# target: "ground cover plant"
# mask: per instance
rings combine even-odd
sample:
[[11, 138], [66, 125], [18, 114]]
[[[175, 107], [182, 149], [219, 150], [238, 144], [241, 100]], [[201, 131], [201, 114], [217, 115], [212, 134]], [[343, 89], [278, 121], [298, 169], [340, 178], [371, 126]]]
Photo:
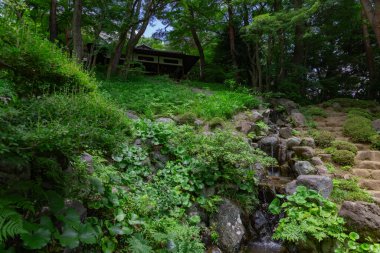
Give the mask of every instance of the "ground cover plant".
[[[257, 107], [260, 103], [258, 99], [250, 95], [248, 91], [232, 91], [227, 89], [205, 90], [195, 90], [187, 83], [188, 85], [177, 84], [168, 78], [156, 77], [141, 77], [133, 81], [107, 82], [103, 83], [102, 88], [109, 93], [111, 97], [126, 109], [132, 110], [146, 117], [151, 118], [159, 116], [173, 116], [187, 113], [191, 113], [201, 118], [208, 120], [215, 118], [227, 119], [237, 112], [249, 108]], [[161, 88], [157, 89], [158, 85]]]

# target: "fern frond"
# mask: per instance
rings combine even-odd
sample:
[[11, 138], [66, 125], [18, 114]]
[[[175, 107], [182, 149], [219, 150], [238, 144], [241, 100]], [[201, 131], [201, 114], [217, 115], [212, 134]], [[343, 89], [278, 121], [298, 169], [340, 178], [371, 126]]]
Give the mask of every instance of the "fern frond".
[[0, 211], [0, 243], [11, 237], [13, 237], [24, 232], [22, 216], [14, 210], [1, 208]]
[[137, 236], [132, 236], [132, 237], [128, 239], [129, 249], [132, 253], [152, 253], [153, 251], [153, 249], [148, 245], [146, 240], [140, 235], [135, 235]]

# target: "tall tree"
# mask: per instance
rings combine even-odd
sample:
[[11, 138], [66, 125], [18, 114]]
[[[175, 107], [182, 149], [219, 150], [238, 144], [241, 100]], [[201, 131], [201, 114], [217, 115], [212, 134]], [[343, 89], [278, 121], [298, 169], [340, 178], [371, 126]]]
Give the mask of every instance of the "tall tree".
[[83, 44], [81, 27], [82, 25], [82, 17], [83, 1], [81, 0], [74, 0], [74, 6], [72, 24], [73, 49], [74, 55], [77, 59], [78, 61], [82, 61], [83, 55]]
[[[304, 58], [304, 45], [303, 38], [305, 31], [304, 25], [304, 21], [302, 18], [301, 20], [297, 21], [295, 25], [295, 43], [293, 57], [293, 63], [297, 65], [302, 65]], [[303, 4], [303, 0], [294, 0], [294, 8], [297, 10], [301, 9]]]
[[374, 1], [368, 0], [361, 0], [361, 2], [362, 6], [367, 18], [369, 21], [375, 34], [378, 45], [380, 48], [380, 0], [372, 0]]
[[50, 4], [50, 8], [49, 25], [49, 29], [50, 35], [49, 37], [50, 41], [55, 41], [58, 35], [57, 18], [57, 0], [51, 0]]
[[228, 29], [229, 42], [230, 48], [230, 52], [232, 64], [234, 68], [234, 71], [236, 71], [236, 77], [237, 81], [239, 79], [238, 70], [238, 66], [236, 49], [235, 40], [236, 42], [235, 34], [234, 15], [233, 6], [231, 2], [231, 0], [227, 0], [226, 5], [227, 3]]

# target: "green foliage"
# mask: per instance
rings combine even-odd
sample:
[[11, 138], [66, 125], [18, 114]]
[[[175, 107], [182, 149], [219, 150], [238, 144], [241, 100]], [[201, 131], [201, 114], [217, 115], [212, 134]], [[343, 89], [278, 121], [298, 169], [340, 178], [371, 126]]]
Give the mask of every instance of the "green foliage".
[[316, 106], [309, 106], [301, 108], [301, 112], [308, 118], [309, 117], [327, 117], [327, 113], [321, 108]]
[[348, 108], [347, 116], [349, 117], [353, 117], [357, 116], [364, 117], [368, 119], [372, 120], [372, 116], [370, 112], [369, 113], [368, 109], [356, 108], [350, 108], [349, 110]]
[[344, 201], [358, 201], [373, 202], [371, 195], [364, 190], [359, 187], [358, 184], [357, 180], [351, 179], [348, 180], [344, 179], [334, 179], [333, 182], [334, 188], [333, 186], [333, 191], [331, 195], [331, 200], [338, 204], [344, 203], [342, 202]]
[[379, 150], [380, 150], [380, 136], [378, 133], [377, 135], [373, 135], [370, 139], [372, 148]]
[[7, 240], [7, 239], [21, 234], [25, 232], [24, 228], [23, 227], [23, 219], [21, 215], [15, 210], [15, 207], [17, 207], [17, 201], [16, 203], [6, 199], [0, 199], [0, 244]]
[[372, 122], [368, 118], [361, 116], [356, 115], [348, 117], [343, 126], [343, 132], [346, 136], [350, 137], [352, 141], [357, 142], [369, 142], [372, 136], [376, 135], [376, 133], [372, 126]]
[[310, 130], [310, 135], [314, 138], [316, 145], [322, 148], [325, 148], [331, 146], [332, 143], [335, 139], [335, 137], [331, 132], [322, 130], [312, 130], [311, 132]]
[[350, 151], [346, 150], [333, 150], [332, 155], [332, 161], [340, 165], [347, 166], [347, 165], [350, 166], [354, 165], [355, 161], [354, 162], [355, 154]]
[[[281, 219], [277, 228], [273, 236], [274, 239], [278, 239], [297, 244], [310, 240], [318, 243], [328, 238], [340, 239], [343, 237], [344, 227], [343, 228], [344, 220], [338, 216], [336, 205], [324, 198], [315, 191], [314, 190], [310, 190], [303, 186], [298, 186], [295, 194], [286, 197], [286, 201], [281, 206], [285, 213], [286, 217]], [[277, 200], [273, 205], [279, 206], [280, 202]]]
[[[273, 238], [283, 240], [288, 243], [295, 244], [301, 244], [309, 242], [313, 242], [315, 246], [322, 245], [324, 240], [334, 241], [334, 253], [379, 252], [380, 248], [380, 244], [368, 242], [358, 242], [359, 236], [355, 231], [347, 234], [344, 225], [344, 219], [338, 216], [338, 209], [334, 203], [324, 198], [315, 191], [310, 190], [303, 186], [298, 186], [295, 194], [285, 197], [285, 202], [281, 204], [280, 197], [282, 200], [285, 196], [278, 195], [279, 198], [274, 199], [270, 205], [270, 210], [275, 214], [279, 214], [282, 209], [285, 213], [285, 217], [280, 219], [279, 224], [274, 233]], [[336, 186], [340, 187], [334, 182], [334, 191]]]
[[363, 100], [348, 98], [336, 98], [327, 101], [323, 103], [326, 106], [330, 106], [335, 103], [337, 103], [344, 108], [359, 108], [366, 109], [375, 107], [378, 105], [376, 101], [367, 100]]
[[192, 88], [184, 85], [179, 85], [170, 80], [161, 78], [149, 78], [145, 77], [137, 81], [121, 82], [108, 82], [104, 83], [103, 87], [110, 95], [114, 99], [125, 108], [135, 111], [149, 118], [154, 118], [154, 115], [168, 116], [173, 115], [191, 114], [204, 119], [211, 119], [217, 117], [225, 119], [230, 117], [235, 113], [241, 110], [258, 106], [260, 103], [258, 99], [252, 96], [247, 92], [243, 91], [237, 92], [225, 90], [217, 90], [210, 92], [213, 94], [208, 94], [206, 89], [205, 93], [192, 91]]
[[354, 144], [349, 142], [340, 140], [335, 140], [337, 141], [332, 142], [332, 147], [336, 148], [338, 150], [346, 150], [351, 152], [355, 154], [357, 153], [358, 149]]
[[80, 65], [69, 59], [57, 46], [35, 34], [27, 28], [25, 24], [18, 23], [16, 24], [10, 24], [2, 19], [0, 26], [0, 58], [9, 66], [7, 70], [8, 71], [7, 78], [15, 83], [14, 88], [17, 93], [23, 96], [32, 96], [61, 91], [69, 92], [88, 91], [92, 91], [96, 89], [96, 82], [94, 78], [82, 71]]

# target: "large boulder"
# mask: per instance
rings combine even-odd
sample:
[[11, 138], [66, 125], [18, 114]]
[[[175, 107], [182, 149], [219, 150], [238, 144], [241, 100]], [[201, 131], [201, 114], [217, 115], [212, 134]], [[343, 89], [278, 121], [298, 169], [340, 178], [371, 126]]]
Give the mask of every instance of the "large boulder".
[[290, 116], [291, 121], [293, 122], [294, 126], [299, 127], [304, 127], [306, 124], [306, 120], [303, 114], [299, 112], [295, 111], [293, 111]]
[[280, 128], [279, 132], [279, 136], [282, 138], [287, 139], [291, 137], [292, 137], [292, 128], [288, 127], [284, 127]]
[[301, 139], [297, 137], [292, 137], [288, 139], [287, 140], [287, 148], [290, 149], [296, 146], [299, 146], [301, 143]]
[[286, 189], [285, 189], [287, 194], [292, 194], [296, 191], [296, 187], [301, 185], [318, 192], [324, 197], [327, 198], [330, 196], [333, 189], [333, 183], [331, 178], [327, 176], [313, 175], [301, 175], [295, 180], [294, 180], [286, 185]]
[[281, 107], [285, 109], [285, 111], [289, 114], [293, 111], [298, 109], [298, 105], [293, 101], [288, 99], [283, 98], [279, 98], [277, 99], [273, 99], [272, 98], [271, 103], [274, 107], [275, 108], [281, 108]]
[[295, 152], [296, 155], [301, 158], [310, 159], [315, 156], [315, 152], [313, 148], [308, 146], [296, 146], [292, 148]]
[[241, 216], [242, 212], [240, 208], [229, 200], [225, 198], [221, 205], [219, 206], [218, 211], [212, 218], [212, 223], [215, 224], [217, 231], [219, 235], [218, 242], [218, 246], [226, 253], [235, 253], [239, 251], [242, 242], [246, 232], [245, 228], [242, 223]]
[[299, 175], [309, 175], [316, 174], [317, 172], [316, 168], [309, 162], [307, 161], [296, 161], [294, 165], [294, 168], [295, 172]]
[[360, 201], [356, 202], [345, 201], [342, 205], [340, 210], [339, 215], [345, 219], [347, 226], [351, 228], [353, 231], [357, 231], [361, 236], [363, 238], [367, 237], [371, 237], [375, 241], [380, 241], [380, 207], [375, 204]]
[[255, 124], [251, 122], [246, 120], [242, 120], [235, 123], [235, 125], [236, 130], [237, 130], [245, 134], [246, 134], [250, 133], [253, 129], [253, 126]]
[[260, 149], [261, 149], [269, 155], [274, 157], [278, 150], [279, 139], [275, 136], [267, 136], [263, 138], [258, 142], [258, 144]]

